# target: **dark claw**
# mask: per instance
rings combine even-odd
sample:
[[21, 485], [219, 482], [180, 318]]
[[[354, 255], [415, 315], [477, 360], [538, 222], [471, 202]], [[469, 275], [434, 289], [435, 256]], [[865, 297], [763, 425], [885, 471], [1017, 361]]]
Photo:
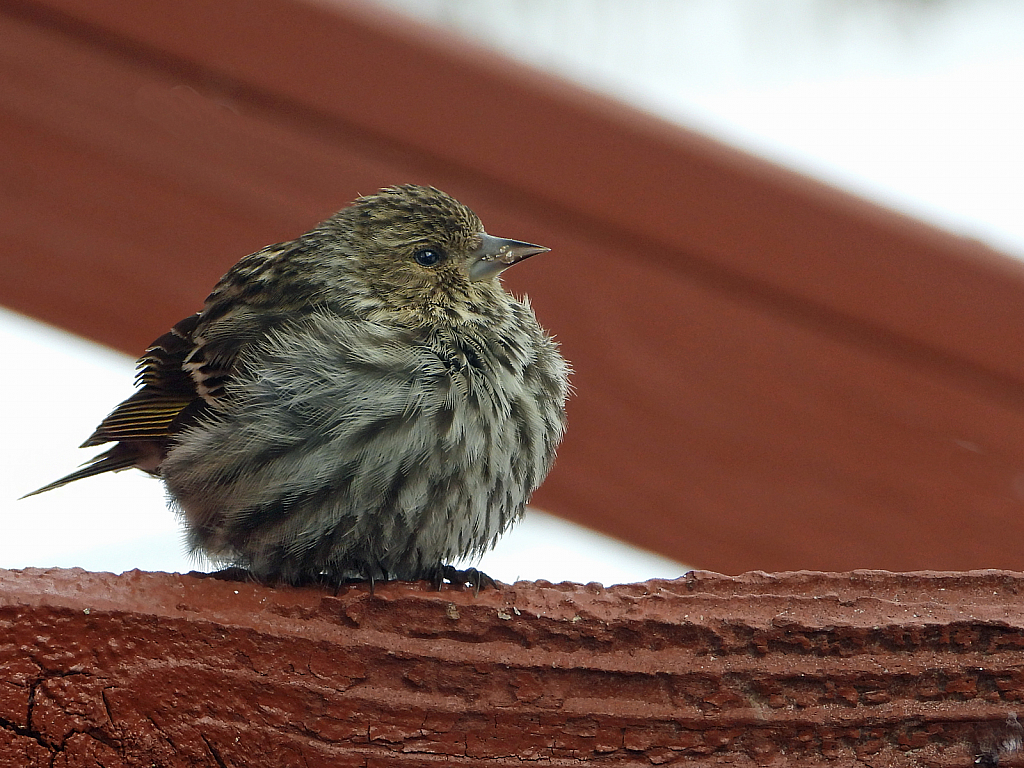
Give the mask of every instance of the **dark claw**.
[[450, 565], [440, 565], [433, 580], [434, 587], [439, 590], [443, 582], [447, 581], [453, 585], [469, 586], [473, 587], [475, 596], [479, 594], [481, 587], [497, 588], [497, 582], [485, 573], [473, 567], [463, 570], [459, 570]]
[[392, 579], [391, 573], [378, 561], [375, 566], [369, 570], [368, 577], [370, 588], [370, 594], [373, 595], [375, 591], [375, 587], [378, 582], [386, 583]]

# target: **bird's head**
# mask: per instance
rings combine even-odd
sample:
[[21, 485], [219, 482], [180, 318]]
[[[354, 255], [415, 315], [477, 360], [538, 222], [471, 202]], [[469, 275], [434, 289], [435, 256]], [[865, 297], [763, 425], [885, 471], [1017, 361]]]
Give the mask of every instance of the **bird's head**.
[[508, 298], [497, 279], [503, 270], [533, 255], [550, 250], [544, 247], [487, 235], [477, 215], [459, 201], [432, 187], [402, 184], [360, 198], [326, 222], [325, 227], [338, 233], [350, 259], [347, 264], [352, 276], [361, 283], [359, 292], [377, 304], [382, 311], [459, 321], [498, 300]]

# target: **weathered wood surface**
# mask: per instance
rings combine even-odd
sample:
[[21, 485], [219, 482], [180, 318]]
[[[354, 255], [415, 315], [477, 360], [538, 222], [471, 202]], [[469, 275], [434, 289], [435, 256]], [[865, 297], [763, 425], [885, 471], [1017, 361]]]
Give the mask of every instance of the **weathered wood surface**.
[[[1024, 697], [1024, 574], [1004, 572], [894, 574], [885, 572], [752, 574], [731, 578], [699, 571], [681, 579], [614, 587], [520, 582], [481, 592], [431, 589], [422, 584], [357, 585], [338, 591], [277, 589], [185, 575], [133, 572], [121, 575], [54, 570], [0, 572], [0, 766], [121, 766], [482, 766], [595, 764], [604, 766], [668, 764], [759, 765], [969, 766], [977, 755], [1018, 733], [1006, 727]], [[1012, 752], [1001, 755], [1010, 766], [1020, 758]]]

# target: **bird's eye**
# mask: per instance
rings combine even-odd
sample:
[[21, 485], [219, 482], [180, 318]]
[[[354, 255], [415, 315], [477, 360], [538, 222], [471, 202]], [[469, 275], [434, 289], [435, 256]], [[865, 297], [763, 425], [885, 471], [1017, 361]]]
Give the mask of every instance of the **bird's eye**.
[[436, 248], [420, 248], [414, 254], [414, 258], [416, 262], [422, 266], [434, 266], [441, 262], [445, 257], [444, 251]]

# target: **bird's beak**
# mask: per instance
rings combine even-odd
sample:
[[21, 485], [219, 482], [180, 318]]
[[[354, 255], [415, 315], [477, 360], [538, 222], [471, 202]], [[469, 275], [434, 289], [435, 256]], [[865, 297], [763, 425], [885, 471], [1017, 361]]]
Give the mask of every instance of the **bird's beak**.
[[549, 251], [549, 248], [518, 241], [498, 238], [484, 233], [480, 235], [481, 241], [480, 245], [471, 255], [469, 270], [470, 278], [475, 281], [493, 278], [505, 269], [533, 255]]

